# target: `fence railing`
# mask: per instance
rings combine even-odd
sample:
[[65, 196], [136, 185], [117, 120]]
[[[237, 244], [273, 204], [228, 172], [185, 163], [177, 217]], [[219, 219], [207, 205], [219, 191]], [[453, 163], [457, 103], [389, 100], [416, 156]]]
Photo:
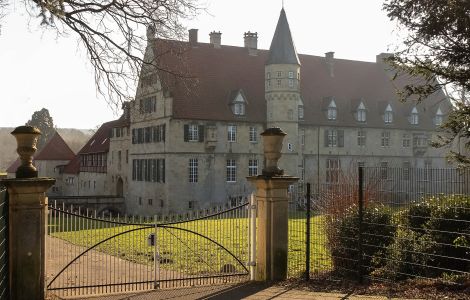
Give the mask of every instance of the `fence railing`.
[[289, 276], [294, 277], [306, 275], [316, 277], [323, 276], [332, 277], [394, 281], [411, 278], [437, 279], [457, 283], [470, 276], [470, 171], [454, 169], [421, 169], [363, 168], [360, 170], [341, 175], [335, 184], [312, 185], [310, 205], [306, 205], [307, 197], [303, 192], [308, 188], [300, 187], [301, 193], [297, 193], [295, 187], [291, 192], [289, 231]]
[[9, 250], [8, 239], [8, 208], [8, 194], [7, 189], [0, 185], [0, 299], [9, 299], [8, 286], [9, 288], [8, 275], [9, 270], [8, 266], [9, 258], [8, 252]]

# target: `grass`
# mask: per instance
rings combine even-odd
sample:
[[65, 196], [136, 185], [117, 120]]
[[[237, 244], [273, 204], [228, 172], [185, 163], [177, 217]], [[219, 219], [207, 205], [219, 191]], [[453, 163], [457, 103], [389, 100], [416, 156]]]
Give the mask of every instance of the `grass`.
[[[207, 219], [172, 225], [173, 228], [160, 228], [156, 231], [160, 268], [177, 271], [189, 275], [223, 273], [223, 271], [238, 272], [245, 271], [238, 261], [220, 246], [224, 246], [229, 251], [244, 264], [249, 260], [248, 245], [248, 218], [233, 218]], [[83, 250], [109, 238], [109, 240], [97, 246], [95, 250], [136, 263], [152, 265], [154, 256], [154, 246], [147, 246], [147, 239], [150, 234], [155, 232], [155, 228], [145, 228], [145, 226], [112, 224], [102, 221], [83, 220], [82, 218], [71, 217], [67, 218], [49, 218], [49, 231], [51, 235], [79, 246], [84, 246]], [[289, 218], [289, 235], [288, 268], [290, 276], [295, 276], [305, 271], [306, 234], [306, 219], [298, 216]], [[331, 259], [327, 250], [324, 229], [324, 216], [313, 216], [311, 220], [311, 270], [315, 272], [331, 268]], [[190, 231], [198, 233], [220, 244], [218, 245]]]

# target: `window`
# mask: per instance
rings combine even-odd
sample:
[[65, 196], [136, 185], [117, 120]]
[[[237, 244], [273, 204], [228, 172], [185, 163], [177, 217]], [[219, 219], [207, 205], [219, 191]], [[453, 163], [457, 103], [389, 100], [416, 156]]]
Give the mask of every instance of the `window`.
[[402, 144], [404, 148], [407, 148], [411, 146], [411, 139], [410, 134], [405, 134], [404, 133], [403, 138]]
[[415, 106], [412, 110], [410, 118], [410, 123], [413, 125], [418, 125], [419, 123], [419, 117], [418, 112], [416, 107]]
[[410, 178], [410, 170], [411, 166], [410, 162], [406, 161], [404, 162], [403, 163], [403, 180], [409, 180]]
[[366, 132], [364, 130], [360, 130], [358, 131], [357, 142], [358, 146], [364, 147], [366, 144]]
[[280, 87], [281, 86], [281, 82], [282, 82], [279, 78], [277, 81], [277, 87]]
[[381, 142], [381, 146], [384, 147], [389, 147], [390, 145], [390, 132], [386, 131], [385, 131], [383, 132], [382, 133]]
[[325, 147], [344, 147], [344, 132], [343, 130], [329, 129], [330, 130], [325, 130]]
[[194, 183], [198, 182], [198, 159], [189, 159], [189, 181], [190, 183]]
[[288, 74], [288, 78], [293, 79], [294, 77], [294, 72], [293, 71], [289, 71]]
[[256, 143], [257, 141], [257, 128], [255, 127], [250, 127], [249, 130], [249, 141], [252, 143]]
[[293, 151], [293, 144], [292, 143], [288, 143], [287, 145], [288, 151]]
[[236, 163], [234, 159], [231, 159], [226, 161], [226, 181], [229, 182], [236, 182]]
[[272, 78], [271, 77], [271, 73], [269, 72], [267, 72], [266, 77], [268, 79]]
[[303, 146], [305, 145], [305, 129], [300, 129], [300, 145]]
[[428, 138], [426, 135], [422, 134], [415, 134], [417, 135], [413, 135], [413, 146], [416, 147], [427, 147], [428, 145]]
[[234, 114], [237, 115], [245, 115], [245, 104], [243, 103], [235, 103], [234, 106]]
[[149, 98], [140, 99], [140, 112], [141, 114], [148, 113], [156, 112], [156, 97], [147, 97]]
[[139, 196], [138, 201], [139, 205], [142, 205], [142, 198], [140, 197]]
[[434, 120], [434, 124], [437, 126], [441, 126], [443, 123], [443, 114], [440, 108], [438, 108], [438, 109], [435, 116]]
[[387, 179], [388, 177], [388, 162], [381, 162], [380, 165], [380, 175], [381, 179]]
[[358, 107], [357, 111], [357, 115], [356, 118], [358, 122], [365, 122], [366, 120], [366, 110], [364, 105], [363, 102], [361, 102]]
[[289, 79], [288, 82], [289, 87], [292, 87], [290, 88], [294, 87], [294, 80], [293, 79]]
[[339, 181], [340, 164], [340, 160], [337, 158], [331, 158], [326, 160], [326, 183], [332, 184], [333, 183], [338, 183]]
[[258, 160], [254, 159], [249, 159], [248, 168], [248, 172], [249, 176], [257, 176], [258, 174]]
[[289, 120], [293, 120], [294, 116], [293, 113], [294, 113], [292, 109], [290, 109], [287, 111], [288, 119]]
[[280, 78], [282, 77], [282, 72], [280, 71], [277, 72], [277, 77]]
[[298, 108], [298, 116], [299, 120], [303, 120], [304, 118], [304, 109], [303, 105], [299, 105]]
[[387, 124], [389, 124], [393, 122], [393, 112], [391, 107], [390, 104], [388, 104], [385, 110], [384, 117], [384, 122]]
[[192, 124], [185, 124], [184, 127], [184, 141], [188, 142], [203, 142], [204, 140], [204, 126], [200, 125]]
[[328, 133], [328, 147], [336, 147], [337, 145], [337, 131], [335, 130], [329, 130]]
[[334, 100], [332, 100], [329, 105], [328, 107], [327, 114], [328, 120], [336, 120], [337, 116], [337, 108]]
[[235, 125], [228, 125], [227, 130], [228, 128], [227, 134], [228, 132], [228, 142], [236, 142], [237, 134], [237, 126]]
[[365, 166], [365, 162], [361, 162], [363, 161], [357, 163], [358, 168], [364, 168]]
[[165, 159], [134, 159], [132, 162], [132, 181], [139, 181], [154, 182], [165, 183]]
[[153, 205], [153, 199], [148, 199], [148, 205], [151, 206]]

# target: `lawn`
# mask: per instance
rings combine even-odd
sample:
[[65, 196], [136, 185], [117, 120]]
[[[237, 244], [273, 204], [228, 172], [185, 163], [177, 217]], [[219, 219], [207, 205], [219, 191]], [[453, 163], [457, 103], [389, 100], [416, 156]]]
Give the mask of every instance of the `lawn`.
[[[154, 254], [157, 249], [159, 265], [161, 269], [173, 270], [189, 275], [223, 273], [223, 271], [238, 272], [246, 271], [236, 258], [245, 265], [249, 258], [248, 227], [248, 219], [233, 215], [228, 218], [212, 218], [171, 225], [167, 227], [160, 227], [156, 230], [150, 222], [146, 223], [141, 220], [144, 225], [113, 224], [103, 221], [87, 219], [76, 217], [57, 217], [49, 219], [49, 231], [51, 235], [76, 245], [88, 248], [100, 242], [94, 249], [131, 262], [150, 265], [154, 264]], [[289, 218], [289, 254], [288, 259], [290, 276], [297, 276], [305, 271], [306, 235], [305, 237], [306, 218]], [[327, 250], [323, 224], [325, 219], [320, 216], [311, 217], [311, 272], [321, 271], [331, 268], [331, 261]], [[156, 233], [157, 239], [157, 247], [148, 246], [147, 239], [151, 233]], [[125, 221], [121, 218], [115, 221]], [[88, 259], [85, 255], [82, 259]]]

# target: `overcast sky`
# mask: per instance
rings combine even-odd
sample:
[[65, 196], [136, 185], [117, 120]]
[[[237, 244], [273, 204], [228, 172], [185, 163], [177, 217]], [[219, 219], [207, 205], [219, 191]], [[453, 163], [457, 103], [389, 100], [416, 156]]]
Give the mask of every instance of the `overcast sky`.
[[[13, 127], [24, 124], [31, 116], [33, 112], [44, 107], [49, 110], [57, 126], [63, 128], [93, 128], [102, 123], [119, 117], [96, 92], [93, 75], [85, 53], [78, 45], [75, 37], [61, 38], [37, 28], [34, 21], [28, 24], [28, 18], [22, 4], [17, 4], [10, 7], [10, 14], [3, 19], [0, 39], [0, 127]], [[297, 50], [301, 54], [322, 55], [329, 51], [335, 51], [335, 57], [354, 60], [375, 61], [375, 54], [394, 50], [398, 39], [394, 32], [395, 28], [382, 10], [382, 0], [285, 0], [285, 9]], [[209, 12], [187, 22], [187, 28], [199, 28], [199, 42], [209, 42], [209, 32], [214, 30], [222, 32], [222, 44], [239, 46], [243, 46], [243, 33], [247, 31], [258, 32], [259, 40], [258, 47], [264, 49], [269, 48], [281, 8], [282, 0], [206, 0]]]

